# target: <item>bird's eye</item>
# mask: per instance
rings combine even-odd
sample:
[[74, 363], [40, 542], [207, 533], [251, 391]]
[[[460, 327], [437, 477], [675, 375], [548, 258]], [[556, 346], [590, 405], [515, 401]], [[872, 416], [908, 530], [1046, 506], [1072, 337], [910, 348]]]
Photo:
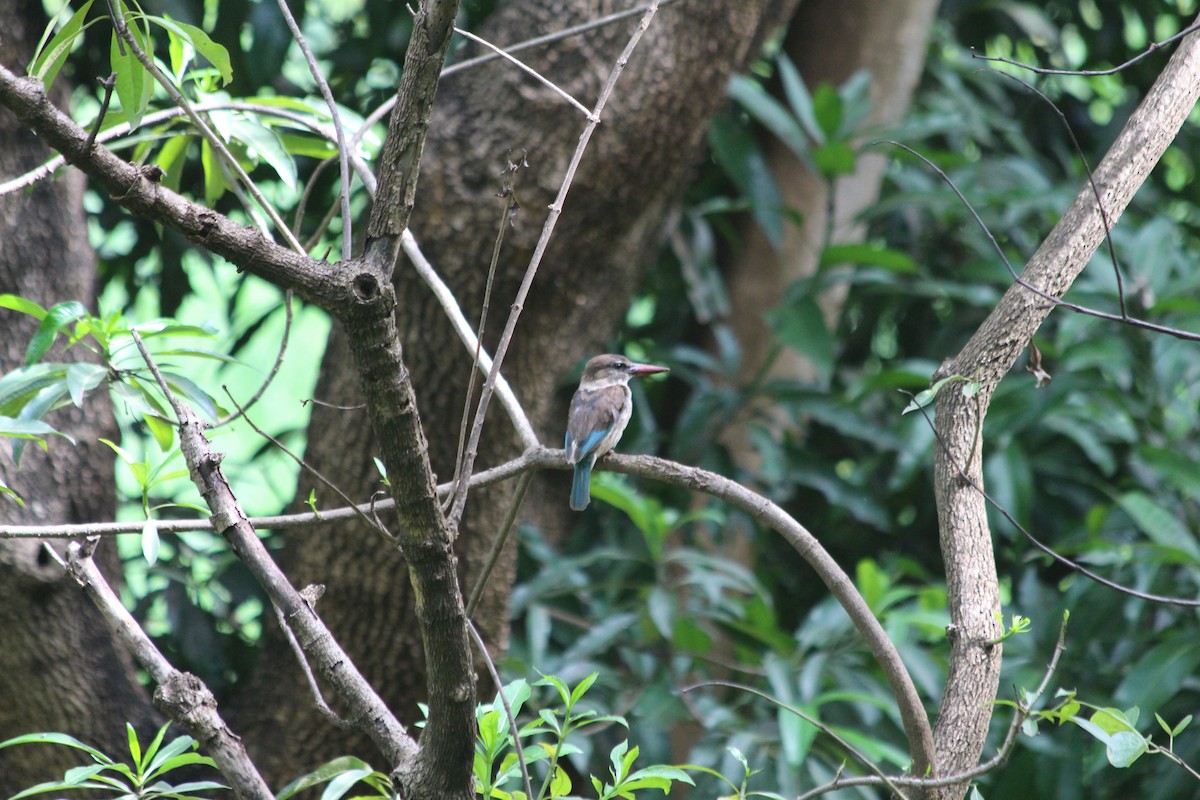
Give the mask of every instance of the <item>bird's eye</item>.
[[627, 370], [629, 367], [629, 363], [622, 361], [617, 361], [612, 365], [616, 368], [620, 370]]

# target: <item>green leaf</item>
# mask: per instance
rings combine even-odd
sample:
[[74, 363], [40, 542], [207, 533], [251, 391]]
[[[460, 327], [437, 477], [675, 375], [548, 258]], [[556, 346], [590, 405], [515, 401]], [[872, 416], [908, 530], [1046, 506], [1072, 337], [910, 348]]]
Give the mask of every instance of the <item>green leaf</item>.
[[729, 96], [738, 103], [756, 120], [782, 141], [795, 154], [802, 157], [808, 152], [809, 146], [805, 134], [794, 116], [780, 103], [768, 94], [758, 82], [742, 76], [735, 76], [731, 81], [729, 88]]
[[714, 158], [742, 193], [749, 199], [755, 220], [773, 246], [778, 248], [782, 242], [784, 218], [779, 190], [758, 140], [738, 119], [731, 115], [720, 115], [712, 121], [709, 131], [709, 143]]
[[189, 146], [192, 140], [192, 136], [185, 134], [180, 134], [171, 137], [162, 145], [155, 159], [154, 163], [162, 169], [164, 174], [162, 185], [176, 191], [180, 190], [181, 180]]
[[599, 676], [599, 672], [592, 672], [587, 676], [571, 691], [570, 700], [570, 706], [574, 707], [595, 682]]
[[[126, 722], [127, 739], [129, 749], [133, 762], [139, 769], [141, 768], [142, 752], [136, 731], [130, 723]], [[146, 548], [143, 543], [143, 550]]]
[[1130, 731], [1120, 731], [1112, 735], [1106, 747], [1106, 757], [1111, 765], [1118, 768], [1128, 768], [1142, 755], [1148, 751], [1147, 741], [1140, 734]]
[[[110, 45], [110, 59], [112, 71], [116, 74], [116, 91], [131, 131], [138, 127], [153, 95], [154, 89], [154, 80], [129, 47], [124, 44], [114, 29]], [[149, 54], [153, 51], [145, 35], [136, 24], [129, 24], [128, 29], [143, 51]]]
[[564, 771], [562, 767], [556, 766], [554, 776], [550, 784], [550, 797], [565, 797], [569, 796], [572, 788], [572, 783], [568, 774]]
[[73, 737], [62, 733], [47, 732], [43, 733], [33, 733], [11, 738], [0, 743], [0, 750], [20, 744], [54, 744], [73, 748], [84, 751], [96, 761], [102, 764], [109, 765], [114, 763], [111, 758], [101, 751]]
[[907, 253], [880, 245], [864, 243], [860, 244], [832, 244], [821, 253], [820, 263], [822, 267], [850, 264], [858, 266], [875, 266], [899, 274], [919, 274], [919, 267]]
[[45, 435], [58, 435], [68, 439], [72, 444], [76, 443], [71, 436], [57, 430], [42, 420], [32, 420], [0, 416], [0, 436], [11, 438], [36, 439]]
[[221, 76], [223, 84], [229, 84], [233, 78], [232, 68], [228, 50], [220, 44], [213, 41], [203, 29], [168, 17], [159, 17], [146, 15], [145, 19], [165, 29], [172, 41], [178, 38], [190, 44], [198, 53], [206, 58], [217, 70]]
[[362, 760], [352, 756], [345, 756], [337, 758], [294, 780], [282, 789], [276, 796], [275, 800], [285, 800], [302, 791], [329, 780], [349, 770], [359, 770], [366, 769], [370, 772], [370, 766]]
[[825, 134], [820, 125], [815, 114], [812, 97], [799, 72], [789, 58], [781, 52], [776, 59], [778, 69], [785, 96], [796, 118], [809, 138], [818, 145], [825, 144]]
[[232, 112], [214, 112], [209, 115], [214, 126], [226, 142], [240, 142], [246, 149], [245, 156], [254, 163], [265, 162], [273, 168], [286, 185], [292, 188], [296, 186], [296, 165], [273, 131], [256, 119]]
[[84, 362], [72, 363], [67, 369], [66, 378], [67, 387], [73, 404], [81, 409], [83, 398], [87, 393], [101, 384], [108, 375], [108, 369], [101, 365]]
[[211, 419], [216, 421], [221, 415], [221, 410], [211, 396], [197, 385], [191, 379], [177, 373], [163, 371], [162, 374], [172, 391], [183, 396], [189, 403]]
[[47, 312], [37, 303], [17, 295], [11, 294], [0, 294], [0, 308], [5, 308], [27, 314], [36, 317], [39, 321], [44, 318]]
[[842, 125], [844, 108], [842, 98], [834, 87], [827, 83], [818, 86], [812, 97], [814, 117], [820, 129], [825, 135], [827, 142], [840, 134]]
[[856, 153], [848, 143], [839, 141], [834, 141], [813, 149], [811, 156], [814, 164], [820, 173], [827, 178], [850, 174], [856, 170]]
[[164, 453], [170, 450], [174, 444], [175, 426], [157, 414], [145, 413], [142, 417], [160, 449]]
[[62, 327], [88, 314], [86, 308], [80, 303], [75, 300], [57, 304], [50, 309], [42, 319], [26, 350], [26, 366], [31, 365], [39, 361], [54, 343]]
[[207, 140], [203, 140], [201, 144], [201, 161], [204, 177], [204, 197], [207, 205], [212, 206], [228, 191], [229, 185], [223, 168], [220, 162], [220, 158], [212, 149]]
[[339, 800], [362, 779], [371, 774], [374, 770], [368, 766], [360, 768], [347, 770], [330, 780], [321, 796], [321, 800]]
[[[154, 566], [157, 562], [160, 546], [160, 540], [157, 527], [154, 520], [147, 520], [143, 526], [141, 534], [141, 543], [142, 553], [146, 561], [149, 566]], [[131, 746], [135, 743], [136, 742], [131, 742]]]
[[1185, 555], [1193, 563], [1200, 563], [1200, 549], [1188, 528], [1179, 518], [1146, 493], [1134, 491], [1126, 493], [1117, 498], [1119, 505], [1131, 518], [1140, 531], [1159, 546]]
[[[63, 27], [45, 45], [40, 47], [28, 70], [29, 75], [38, 78], [47, 90], [51, 87], [67, 58], [84, 26], [83, 23], [94, 0], [87, 0], [71, 17]], [[56, 18], [52, 20], [47, 28], [47, 33], [52, 30], [60, 15], [68, 9], [70, 5], [64, 4]]]
[[834, 342], [826, 326], [823, 312], [811, 296], [806, 295], [785, 306], [776, 307], [764, 313], [765, 320], [779, 341], [810, 359], [824, 382], [831, 374], [834, 360]]

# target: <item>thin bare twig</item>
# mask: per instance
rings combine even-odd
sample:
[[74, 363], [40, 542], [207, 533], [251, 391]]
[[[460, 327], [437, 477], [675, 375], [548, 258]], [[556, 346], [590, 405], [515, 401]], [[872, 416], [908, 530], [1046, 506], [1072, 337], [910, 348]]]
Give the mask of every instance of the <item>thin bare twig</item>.
[[[443, 309], [460, 340], [471, 353], [477, 353], [476, 368], [485, 374], [490, 374], [493, 363], [492, 357], [484, 350], [463, 313], [454, 294], [437, 273], [433, 266], [424, 255], [410, 229], [402, 233], [401, 242], [402, 248], [419, 276], [424, 280]], [[497, 376], [495, 390], [523, 445], [527, 448], [536, 447], [540, 444], [536, 434], [511, 386], [501, 374]]]
[[1115, 250], [1109, 218], [1099, 188], [1096, 184], [1091, 166], [1065, 114], [1050, 98], [1031, 84], [1007, 73], [998, 73], [1020, 84], [1043, 100], [1058, 117], [1068, 135], [1083, 168], [1097, 205], [1105, 232], [1104, 240], [1107, 247], [1115, 278], [1121, 315], [1122, 319], [1128, 319], [1123, 276]]
[[204, 743], [206, 754], [213, 758], [225, 779], [231, 783], [237, 797], [249, 800], [271, 800], [274, 795], [246, 752], [240, 739], [219, 715], [216, 701], [208, 687], [193, 675], [181, 672], [169, 662], [118, 598], [91, 557], [91, 548], [88, 543], [73, 542], [68, 546], [66, 562], [56, 557], [92, 602], [113, 634], [147, 672], [156, 685], [155, 706], [197, 740]]
[[[888, 776], [891, 783], [906, 786], [932, 788], [955, 785], [979, 777], [992, 771], [1005, 762], [1014, 748], [1022, 726], [1047, 688], [1064, 650], [1067, 619], [1064, 614], [1055, 648], [1037, 689], [1030, 695], [1015, 703], [1016, 710], [1002, 743], [992, 757], [973, 768], [954, 775], [926, 778], [906, 775]], [[875, 786], [886, 785], [877, 777], [864, 776], [844, 779], [839, 776], [832, 781], [798, 796], [796, 800], [808, 800], [835, 790], [860, 786]]]
[[172, 392], [138, 332], [132, 331], [133, 339], [155, 379], [177, 416], [181, 450], [188, 463], [191, 476], [212, 512], [213, 527], [222, 535], [290, 625], [294, 625], [304, 650], [315, 662], [349, 706], [355, 729], [367, 735], [383, 755], [393, 764], [407, 769], [419, 756], [420, 748], [371, 687], [316, 614], [312, 606], [293, 586], [266, 551], [223, 475], [218, 458], [203, 435], [204, 423]]
[[259, 401], [276, 376], [284, 360], [289, 342], [291, 326], [293, 321], [293, 293], [290, 289], [285, 291], [285, 327], [281, 339], [279, 352], [271, 369], [257, 391], [244, 406], [239, 406], [237, 411], [221, 419], [214, 424], [214, 428], [223, 426], [234, 421], [242, 416]]
[[[1025, 528], [1005, 507], [997, 501], [981, 486], [971, 478], [961, 464], [955, 461], [948, 446], [924, 407], [918, 406], [919, 411], [932, 431], [942, 451], [952, 462], [957, 475], [981, 495], [985, 502], [998, 512], [1037, 548], [1062, 565], [1100, 584], [1126, 595], [1156, 603], [1186, 607], [1200, 607], [1200, 600], [1194, 600], [1142, 592], [1103, 577], [1061, 554], [1042, 542]], [[899, 391], [915, 401], [915, 396], [904, 390]]]
[[349, 153], [344, 128], [335, 99], [314, 55], [287, 4], [286, 0], [278, 0], [279, 9], [295, 41], [299, 47], [322, 96], [330, 112], [332, 124], [335, 132], [340, 162], [341, 208], [343, 222], [342, 239], [342, 259], [347, 260], [352, 257], [352, 223], [350, 207], [350, 188], [351, 175], [349, 163]]
[[527, 798], [534, 798], [524, 750], [520, 740], [520, 732], [510, 704], [503, 688], [504, 684], [481, 636], [473, 623], [468, 618], [467, 627], [497, 689], [497, 694], [504, 708], [515, 750]]
[[586, 117], [590, 115], [589, 109], [577, 100], [570, 94], [542, 75], [534, 69], [518, 59], [505, 50], [466, 30], [454, 27], [456, 33], [491, 50], [501, 58], [505, 59], [533, 77], [539, 82], [551, 89], [554, 93], [561, 97], [578, 110]]
[[[1082, 314], [1170, 336], [1186, 341], [1200, 341], [1200, 333], [1173, 328], [1122, 314], [1114, 314], [1097, 310], [1067, 301], [1028, 282], [1018, 274], [989, 229], [971, 203], [943, 170], [922, 154], [905, 144], [891, 140], [881, 140], [871, 144], [886, 144], [900, 148], [921, 161], [939, 176], [955, 194], [981, 229], [1016, 284], [1045, 300], [1054, 307], [1060, 307]], [[1101, 206], [1104, 222], [1107, 230], [1108, 217]]]
[[109, 107], [116, 80], [116, 73], [112, 73], [106, 78], [102, 78], [98, 81], [103, 88], [104, 92], [98, 113], [94, 121], [85, 144], [85, 149], [89, 149], [96, 143], [96, 138], [100, 131]]
[[[747, 685], [725, 680], [708, 680], [685, 687], [681, 690], [686, 693], [702, 687], [721, 686], [753, 694], [774, 704], [779, 708], [797, 716], [812, 725], [831, 738], [866, 768], [875, 774], [875, 781], [887, 787], [899, 800], [908, 800], [907, 795], [901, 791], [894, 778], [888, 775], [868, 757], [830, 727], [797, 707], [785, 703], [765, 692]], [[838, 779], [842, 773], [839, 768], [838, 777], [830, 784], [839, 789]], [[806, 793], [803, 797], [808, 797], [811, 793]]]
[[485, 589], [491, 573], [499, 559], [513, 527], [534, 473], [530, 471], [523, 474], [518, 481], [508, 513], [493, 543], [483, 568], [472, 590], [465, 608], [468, 618], [472, 617]]
[[[533, 282], [570, 190], [574, 177], [592, 136], [601, 119], [601, 115], [630, 56], [640, 41], [657, 11], [660, 1], [652, 0], [626, 46], [614, 65], [590, 115], [565, 174], [558, 193], [550, 208], [540, 236], [515, 298], [507, 321], [494, 355], [493, 364], [483, 388], [475, 416], [463, 468], [462, 475], [467, 477], [471, 475], [486, 414], [499, 372]], [[466, 493], [457, 498], [448, 516], [454, 526], [461, 517], [466, 501]]]
[[302, 648], [296, 638], [282, 611], [272, 603], [272, 609], [276, 616], [277, 622], [284, 634], [309, 687], [314, 704], [320, 713], [332, 724], [341, 730], [353, 730], [353, 724], [339, 716], [326, 702]]
[[1042, 75], [1061, 75], [1090, 77], [1111, 75], [1124, 70], [1165, 46], [1175, 42], [1192, 32], [1200, 29], [1200, 21], [1197, 21], [1167, 39], [1149, 44], [1143, 52], [1118, 66], [1103, 70], [1067, 70], [1037, 67], [1005, 57], [991, 57], [978, 54], [972, 47], [972, 58], [987, 61], [1004, 63]]
[[[233, 398], [227, 387], [221, 386], [226, 394], [245, 419], [254, 432], [273, 444], [302, 468], [310, 473], [339, 496], [346, 503], [347, 507], [358, 510], [352, 499], [340, 488], [302, 458], [293, 453], [277, 439], [259, 428], [245, 412], [244, 408]], [[392, 533], [385, 528], [377, 517], [373, 518], [365, 513], [360, 512], [356, 514], [373, 530], [379, 533], [389, 543], [394, 544], [396, 540]]]
[[[495, 239], [484, 289], [479, 321], [475, 331], [476, 344], [472, 356], [473, 367], [464, 396], [458, 445], [455, 461], [455, 481], [457, 486], [455, 494], [449, 502], [452, 508], [459, 495], [467, 491], [463, 470], [470, 418], [470, 412], [482, 351], [482, 346], [496, 273], [504, 239], [519, 205], [515, 196], [514, 187], [517, 171], [526, 163], [524, 153], [518, 163], [508, 159], [503, 177], [503, 188], [500, 195], [505, 200]], [[457, 525], [457, 520], [453, 520], [453, 524]]]

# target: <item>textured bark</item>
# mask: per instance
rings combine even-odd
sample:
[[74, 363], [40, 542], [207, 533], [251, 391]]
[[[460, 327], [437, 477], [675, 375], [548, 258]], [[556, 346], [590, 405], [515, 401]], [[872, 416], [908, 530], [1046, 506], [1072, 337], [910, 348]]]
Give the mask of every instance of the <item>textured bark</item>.
[[[125, 744], [123, 724], [127, 719], [142, 729], [154, 721], [154, 710], [136, 682], [128, 655], [116, 648], [91, 604], [35, 540], [0, 540], [0, 679], [0, 740], [35, 731], [63, 731], [117, 753]], [[0, 197], [0, 292], [18, 294], [46, 306], [75, 299], [93, 307], [95, 259], [88, 243], [82, 204], [84, 178], [76, 171], [22, 193]], [[103, 392], [78, 409], [65, 409], [52, 416], [53, 425], [75, 437], [78, 447], [54, 437], [47, 453], [35, 445], [26, 446], [18, 472], [11, 461], [11, 440], [0, 441], [0, 476], [29, 503], [23, 510], [8, 498], [0, 498], [0, 522], [41, 524], [110, 519], [114, 518], [113, 455], [97, 438], [116, 438], [115, 423]], [[81, 763], [77, 752], [50, 746], [27, 746], [0, 751], [0, 797], [60, 775], [64, 769]], [[18, 69], [27, 61], [45, 20], [40, 3], [0, 0], [4, 31], [0, 39], [0, 63]], [[0, 177], [16, 176], [47, 159], [51, 152], [8, 111], [0, 107]], [[0, 310], [0, 373], [23, 364], [25, 346], [38, 324], [31, 316]], [[115, 546], [110, 542], [99, 547], [98, 560], [111, 576], [116, 570]], [[86, 353], [78, 348], [66, 356], [73, 361]]]
[[[785, 19], [795, 3], [771, 0], [726, 5], [693, 0], [661, 9], [623, 75], [579, 174], [525, 310], [505, 371], [546, 442], [558, 443], [562, 429], [555, 389], [570, 365], [600, 349], [623, 312], [644, 266], [659, 241], [663, 219], [702, 150], [707, 120], [722, 101], [727, 79], [757, 53], [762, 37]], [[526, 152], [531, 166], [515, 190], [523, 209], [507, 237], [492, 308], [493, 330], [498, 330], [585, 121], [549, 91], [503, 62], [449, 78], [440, 86], [411, 224], [413, 232], [472, 318], [476, 316], [503, 201], [495, 196], [507, 154]], [[359, 525], [348, 525], [288, 550], [284, 564], [295, 580], [329, 585], [318, 610], [400, 717], [415, 721], [425, 690], [422, 650], [401, 560]], [[435, 469], [444, 481], [451, 476], [469, 361], [420, 280], [402, 261], [396, 268], [397, 317]], [[251, 714], [268, 707], [271, 719], [246, 726], [248, 742], [267, 735], [264, 769], [286, 772], [357, 746], [323, 727], [303, 696], [289, 655], [272, 639], [245, 698]], [[376, 453], [363, 412], [315, 409], [307, 456], [354, 497], [367, 497], [379, 484], [370, 456]], [[533, 66], [590, 106], [635, 23], [635, 19], [521, 55]], [[548, 1], [510, 3], [480, 32], [493, 42], [512, 42], [623, 8], [625, 3]], [[462, 586], [469, 593], [511, 496], [511, 486], [497, 486], [471, 495], [457, 548]], [[493, 650], [504, 650], [513, 566], [511, 546], [485, 593], [475, 621]], [[320, 399], [347, 405], [361, 402], [343, 332], [332, 335], [316, 394]], [[480, 469], [518, 452], [508, 425], [494, 410], [478, 463]], [[529, 505], [549, 523], [566, 505], [566, 479], [537, 480]], [[548, 496], [555, 510], [541, 513], [538, 496]]]
[[[937, 404], [939, 443], [935, 472], [942, 554], [947, 568], [947, 587], [951, 616], [951, 667], [935, 730], [939, 772], [949, 776], [975, 766], [982, 751], [998, 683], [1002, 648], [988, 644], [1000, 631], [994, 615], [999, 609], [999, 592], [985, 502], [977, 487], [982, 487], [981, 460], [984, 418], [994, 391], [1054, 306], [1047, 298], [1060, 298], [1087, 264], [1110, 228], [1115, 225], [1138, 189], [1176, 135], [1200, 96], [1200, 34], [1187, 36], [1094, 172], [1095, 187], [1086, 184], [1021, 273], [1021, 283], [1012, 286], [958, 355], [941, 365], [934, 380], [957, 374], [979, 382], [981, 390], [968, 399], [951, 384], [939, 393]], [[966, 783], [931, 793], [940, 800], [957, 800], [966, 792]], [[1106, 214], [1099, 212], [1097, 192]]]

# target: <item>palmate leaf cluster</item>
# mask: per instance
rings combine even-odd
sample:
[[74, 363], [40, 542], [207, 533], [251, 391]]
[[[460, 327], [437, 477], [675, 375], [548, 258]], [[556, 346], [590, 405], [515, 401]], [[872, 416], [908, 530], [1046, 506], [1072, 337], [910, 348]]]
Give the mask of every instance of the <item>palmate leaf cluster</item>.
[[[732, 108], [712, 128], [713, 169], [700, 176], [661, 263], [651, 270], [614, 347], [673, 366], [674, 383], [636, 387], [639, 410], [621, 448], [629, 453], [654, 451], [740, 478], [789, 508], [844, 564], [896, 643], [931, 709], [935, 709], [949, 651], [932, 485], [933, 433], [920, 413], [901, 414], [944, 357], [954, 353], [1012, 281], [990, 242], [942, 180], [917, 160], [873, 140], [901, 140], [936, 163], [974, 205], [1018, 270], [1083, 183], [1085, 172], [1059, 117], [1035, 95], [971, 59], [968, 49], [1072, 68], [1117, 64], [1195, 12], [1185, 3], [977, 3], [944, 2], [913, 111], [889, 131], [863, 129], [870, 79], [858, 74], [841, 86], [805, 87], [782, 54], [731, 87]], [[514, 635], [504, 674], [550, 673], [571, 686], [588, 679], [592, 707], [627, 720], [646, 763], [667, 764], [683, 748], [691, 763], [789, 797], [832, 777], [847, 759], [846, 752], [797, 716], [727, 684], [747, 684], [820, 720], [885, 768], [907, 765], [901, 729], [884, 682], [845, 617], [795, 555], [736, 511], [602, 473], [594, 482], [595, 509], [563, 543], [531, 527], [523, 530], [520, 581], [513, 595]], [[984, 428], [986, 488], [1024, 527], [1069, 557], [1139, 590], [1195, 598], [1198, 578], [1200, 363], [1196, 345], [1057, 310], [1035, 340], [1052, 380], [1040, 389], [1021, 363], [1000, 387]], [[1032, 687], [1052, 650], [1060, 613], [1070, 609], [1069, 646], [1054, 683], [1146, 738], [1197, 764], [1200, 748], [1193, 728], [1175, 729], [1194, 709], [1199, 654], [1195, 613], [1114, 594], [1039, 556], [1007, 519], [992, 516], [1006, 610], [1032, 619], [1030, 632], [1006, 640], [1003, 687]], [[776, 137], [827, 179], [836, 182], [869, 148], [891, 159], [881, 199], [865, 215], [866, 241], [827, 247], [817, 274], [795, 285], [765, 315], [779, 348], [799, 349], [817, 365], [816, 381], [735, 383], [741, 350], [725, 321], [731, 312], [719, 264], [737, 247], [742, 213], [775, 241], [796, 214], [781, 206], [761, 149], [764, 137]], [[139, 36], [167, 37], [165, 69], [197, 103], [230, 103], [222, 57], [190, 30], [208, 30], [215, 42], [258, 37], [227, 53], [239, 100], [289, 113], [290, 117], [213, 107], [212, 124], [282, 209], [299, 203], [298, 178], [330, 150], [312, 128], [329, 123], [296, 61], [266, 28], [246, 25], [253, 3], [224, 2], [190, 9], [195, 17], [169, 26], [137, 16]], [[278, 333], [281, 298], [246, 279], [230, 292], [209, 291], [218, 271], [169, 235], [91, 198], [107, 301], [137, 320], [177, 315], [184, 325], [215, 317], [231, 358]], [[1195, 128], [1186, 130], [1112, 236], [1131, 313], [1191, 331], [1200, 330], [1195, 259], [1200, 192], [1192, 183]], [[989, 798], [1192, 797], [1196, 786], [1166, 759], [1139, 758], [1119, 772], [1087, 727], [1044, 724], [980, 790]], [[189, 622], [245, 632], [227, 652], [176, 653], [229, 680], [254, 627], [246, 625], [248, 591], [205, 541], [184, 539], [157, 557], [178, 569], [168, 588], [145, 570], [142, 549], [130, 554], [132, 598], [162, 636], [189, 640], [168, 624], [198, 596], [209, 616]], [[240, 215], [205, 145], [176, 117], [155, 119], [161, 98], [150, 85], [121, 88], [103, 128], [142, 118], [145, 133], [129, 155], [164, 168], [166, 184]], [[333, 82], [364, 102], [392, 85], [406, 23], [392, 3], [366, 2], [362, 7], [377, 37], [323, 8], [318, 15]], [[1039, 79], [1038, 88], [1059, 104], [1092, 165], [1162, 63], [1157, 56], [1113, 77]], [[579, 774], [604, 775], [626, 731], [614, 723], [577, 739], [564, 760]], [[30, 349], [38, 364], [54, 334], [82, 341], [86, 311], [66, 305], [40, 310], [7, 305], [44, 322]], [[1067, 299], [1108, 311], [1119, 309], [1113, 265], [1102, 250]], [[62, 368], [47, 410], [138, 366]], [[144, 464], [134, 505], [155, 509], [188, 491], [152, 481], [157, 463], [123, 437], [127, 464]], [[733, 460], [721, 433], [743, 425], [756, 457], [753, 465]], [[36, 67], [48, 81], [63, 64], [67, 39], [50, 40]], [[835, 287], [847, 291], [835, 324], [826, 320], [817, 299]], [[81, 121], [97, 113], [98, 92], [89, 83], [76, 92]], [[273, 455], [257, 444], [244, 457], [248, 476]], [[325, 232], [306, 231], [321, 248], [336, 243], [337, 220]], [[728, 785], [699, 773], [697, 792], [726, 792]], [[42, 437], [39, 413], [9, 432]], [[144, 417], [127, 438], [152, 439], [157, 427]], [[494, 706], [482, 717], [502, 739], [502, 720]], [[287, 424], [296, 444], [306, 418], [302, 411]], [[314, 189], [328, 200], [337, 189], [328, 179]], [[490, 775], [514, 777], [501, 756]], [[1134, 731], [1097, 723], [1109, 737]], [[216, 377], [196, 390], [215, 397]], [[330, 771], [367, 770], [357, 762]]]

